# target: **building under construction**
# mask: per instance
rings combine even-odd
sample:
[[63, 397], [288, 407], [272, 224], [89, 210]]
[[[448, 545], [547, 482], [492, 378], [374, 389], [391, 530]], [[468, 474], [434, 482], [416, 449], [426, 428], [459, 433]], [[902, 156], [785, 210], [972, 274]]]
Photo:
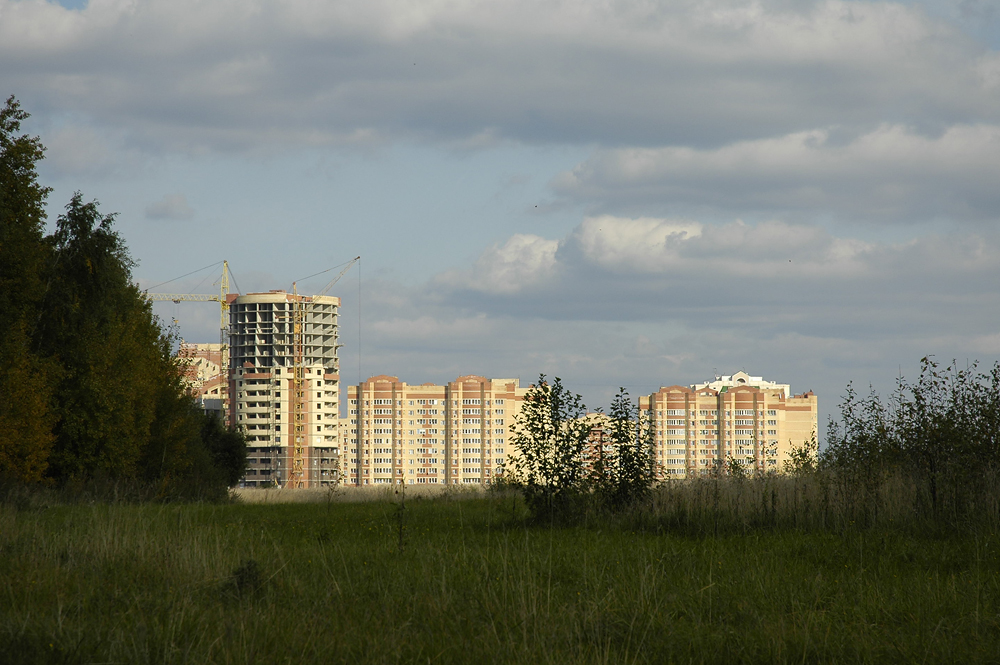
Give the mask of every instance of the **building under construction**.
[[192, 343], [181, 341], [177, 354], [181, 362], [182, 376], [188, 390], [200, 408], [209, 413], [214, 413], [220, 417], [224, 417], [223, 398], [225, 391], [225, 375], [222, 357], [223, 344], [201, 343]]
[[309, 487], [332, 486], [338, 482], [340, 444], [339, 437], [339, 397], [338, 320], [340, 299], [332, 296], [306, 296], [280, 291], [229, 296], [229, 366], [230, 423], [246, 431], [249, 463], [244, 485], [250, 487], [276, 485], [284, 487]]

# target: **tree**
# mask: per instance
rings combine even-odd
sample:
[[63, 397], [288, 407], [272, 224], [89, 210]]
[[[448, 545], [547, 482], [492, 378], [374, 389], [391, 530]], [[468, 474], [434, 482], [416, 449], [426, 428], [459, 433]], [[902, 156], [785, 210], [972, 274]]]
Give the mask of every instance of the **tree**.
[[132, 281], [131, 270], [134, 264], [121, 237], [113, 230], [114, 215], [101, 215], [97, 202], [84, 203], [80, 193], [75, 194], [58, 220], [56, 232], [48, 238], [54, 254], [51, 284], [45, 299], [46, 315], [39, 329], [38, 343], [47, 353], [58, 358], [63, 369], [56, 390], [59, 417], [49, 473], [59, 482], [99, 479], [134, 481], [159, 488], [156, 493], [163, 498], [180, 495], [208, 496], [236, 483], [245, 471], [246, 449], [242, 433], [227, 431], [219, 422], [207, 419], [185, 392], [181, 370], [171, 352], [174, 341], [151, 312], [151, 305]]
[[612, 510], [634, 506], [648, 497], [655, 479], [655, 470], [653, 454], [653, 430], [649, 418], [642, 415], [637, 406], [630, 401], [627, 391], [622, 387], [613, 399], [608, 418], [609, 440], [612, 446], [612, 456], [602, 463], [606, 470], [602, 475], [602, 486], [598, 485]]
[[45, 270], [49, 254], [42, 241], [46, 216], [44, 204], [51, 190], [39, 184], [36, 165], [45, 155], [39, 138], [20, 133], [21, 122], [30, 117], [11, 96], [0, 111], [0, 333], [5, 326], [17, 327], [24, 320], [34, 325], [38, 304], [44, 289]]
[[52, 429], [55, 419], [51, 404], [52, 394], [50, 386], [56, 367], [31, 349], [31, 337], [40, 314], [38, 306], [44, 291], [46, 266], [49, 253], [43, 241], [45, 213], [44, 204], [50, 189], [39, 184], [35, 165], [45, 154], [39, 138], [19, 133], [22, 121], [30, 117], [11, 96], [0, 111], [0, 476], [7, 476], [22, 482], [40, 481], [47, 469], [47, 459], [53, 440]]
[[169, 348], [146, 300], [131, 281], [132, 262], [122, 239], [112, 228], [114, 215], [101, 215], [96, 202], [85, 203], [77, 191], [58, 220], [55, 233], [46, 239], [54, 254], [49, 287], [43, 302], [44, 312], [35, 341], [41, 352], [58, 360], [63, 370], [56, 386], [59, 419], [51, 462], [51, 474], [60, 481], [97, 475], [118, 478], [136, 477], [142, 449], [149, 438], [159, 381], [169, 381]]
[[35, 166], [45, 152], [38, 138], [20, 134], [20, 123], [28, 117], [12, 97], [0, 111], [0, 476], [27, 483], [46, 479], [57, 483], [117, 481], [158, 487], [161, 495], [195, 494], [200, 496], [235, 483], [246, 465], [243, 435], [209, 423], [185, 391], [180, 368], [171, 353], [173, 340], [153, 314], [150, 304], [131, 279], [134, 265], [124, 241], [113, 228], [114, 215], [102, 215], [96, 202], [85, 203], [80, 192], [75, 193], [51, 236], [44, 237], [44, 202], [50, 190], [39, 184]]
[[220, 419], [214, 414], [206, 414], [201, 433], [201, 438], [210, 454], [214, 465], [219, 471], [227, 487], [234, 487], [245, 474], [247, 466], [247, 459], [246, 438], [242, 431], [225, 427]]
[[550, 384], [541, 373], [538, 383], [527, 391], [520, 412], [511, 427], [511, 441], [517, 452], [510, 464], [509, 481], [523, 490], [526, 502], [535, 516], [553, 516], [564, 513], [571, 508], [573, 498], [581, 493], [586, 478], [585, 455], [592, 424], [585, 418], [587, 412], [581, 396], [570, 394], [557, 376]]
[[916, 385], [909, 384], [902, 378], [898, 379], [894, 419], [892, 423], [898, 463], [904, 464], [926, 491], [932, 515], [936, 517], [941, 509], [942, 492], [949, 483], [957, 488], [973, 479], [964, 477], [969, 469], [976, 468], [978, 436], [985, 430], [978, 423], [988, 411], [982, 399], [982, 383], [986, 377], [975, 375], [975, 365], [961, 371], [955, 363], [943, 369], [929, 356], [921, 359], [921, 371]]

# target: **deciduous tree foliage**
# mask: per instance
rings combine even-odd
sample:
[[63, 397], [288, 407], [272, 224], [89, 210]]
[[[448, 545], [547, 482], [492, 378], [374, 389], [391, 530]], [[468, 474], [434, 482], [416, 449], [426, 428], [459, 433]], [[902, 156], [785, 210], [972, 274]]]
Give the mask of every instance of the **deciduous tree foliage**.
[[585, 418], [587, 411], [580, 395], [572, 395], [557, 376], [550, 384], [542, 373], [536, 385], [527, 391], [520, 411], [512, 428], [511, 444], [516, 447], [518, 454], [512, 458], [509, 474], [510, 481], [522, 489], [529, 507], [536, 516], [563, 513], [571, 507], [573, 498], [583, 490], [586, 477], [585, 454], [592, 424]]
[[[655, 479], [654, 461], [652, 455], [652, 429], [622, 388], [613, 400], [609, 415], [588, 414], [580, 396], [571, 394], [557, 377], [551, 383], [541, 374], [538, 383], [526, 393], [521, 409], [512, 427], [511, 443], [517, 451], [502, 482], [520, 488], [535, 517], [570, 517], [589, 507], [617, 511], [633, 507], [649, 495]], [[592, 438], [597, 428], [603, 433], [600, 441]]]
[[0, 111], [0, 474], [25, 482], [40, 481], [47, 469], [47, 460], [53, 437], [50, 381], [55, 368], [31, 348], [31, 335], [37, 322], [38, 306], [44, 287], [43, 276], [47, 253], [43, 240], [45, 214], [44, 205], [49, 189], [39, 184], [35, 166], [45, 153], [38, 137], [19, 134], [21, 122], [29, 116], [11, 96]]
[[980, 373], [975, 365], [960, 370], [955, 362], [944, 368], [927, 356], [921, 360], [921, 374], [913, 385], [901, 377], [893, 395], [885, 401], [874, 392], [861, 399], [850, 385], [841, 406], [840, 419], [829, 424], [826, 448], [819, 453], [817, 466], [806, 471], [823, 476], [855, 512], [858, 524], [875, 524], [890, 497], [903, 497], [912, 502], [912, 514], [931, 521], [957, 523], [974, 520], [985, 515], [994, 520], [1000, 515], [1000, 363], [987, 373]]
[[603, 462], [606, 468], [606, 479], [601, 488], [611, 509], [621, 509], [633, 506], [648, 497], [655, 479], [655, 470], [653, 454], [653, 430], [651, 420], [640, 413], [637, 405], [631, 402], [625, 388], [620, 388], [612, 402], [607, 423], [608, 440], [611, 444], [610, 456]]
[[6, 328], [0, 334], [0, 474], [27, 482], [45, 479], [59, 483], [122, 482], [158, 488], [161, 495], [204, 493], [236, 483], [246, 464], [242, 434], [226, 432], [203, 415], [184, 390], [180, 371], [171, 353], [171, 342], [132, 279], [133, 262], [123, 240], [113, 228], [114, 216], [100, 213], [97, 202], [86, 202], [78, 191], [58, 219], [53, 235], [43, 237], [44, 201], [49, 190], [38, 185], [35, 165], [43, 153], [39, 139], [16, 135], [26, 115], [12, 98], [0, 114], [0, 211], [3, 215], [0, 254], [0, 316]]

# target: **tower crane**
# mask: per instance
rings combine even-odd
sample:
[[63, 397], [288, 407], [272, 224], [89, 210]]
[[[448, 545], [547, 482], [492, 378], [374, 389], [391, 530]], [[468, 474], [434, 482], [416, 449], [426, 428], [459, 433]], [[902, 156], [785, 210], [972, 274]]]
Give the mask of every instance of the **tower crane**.
[[297, 282], [292, 283], [293, 309], [293, 374], [291, 396], [293, 431], [292, 446], [292, 461], [285, 487], [292, 488], [303, 488], [305, 483], [305, 476], [306, 416], [305, 357], [305, 344], [306, 340], [305, 325], [316, 298], [324, 296], [361, 257], [357, 256], [348, 263], [319, 293], [312, 297], [300, 296], [297, 292]]
[[229, 386], [229, 355], [228, 351], [229, 311], [228, 296], [230, 292], [229, 287], [229, 274], [228, 261], [223, 261], [223, 268], [220, 283], [220, 291], [218, 295], [212, 294], [145, 293], [150, 302], [164, 302], [168, 301], [178, 303], [182, 301], [203, 302], [218, 302], [220, 306], [220, 341], [221, 363], [220, 371], [222, 378], [220, 394], [224, 424], [230, 424]]

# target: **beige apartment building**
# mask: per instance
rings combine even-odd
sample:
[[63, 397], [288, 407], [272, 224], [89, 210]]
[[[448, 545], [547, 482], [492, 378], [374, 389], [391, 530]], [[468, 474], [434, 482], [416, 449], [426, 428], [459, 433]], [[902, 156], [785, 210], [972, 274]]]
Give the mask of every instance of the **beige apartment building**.
[[229, 392], [231, 404], [230, 423], [241, 428], [247, 434], [249, 467], [241, 485], [251, 487], [273, 484], [284, 487], [320, 487], [338, 484], [340, 469], [340, 435], [339, 420], [340, 398], [338, 323], [340, 298], [328, 296], [306, 296], [277, 291], [231, 296], [229, 337], [230, 353]]
[[794, 396], [787, 384], [778, 384], [740, 372], [730, 376], [723, 376], [711, 381], [686, 387], [677, 385], [660, 388], [658, 392], [640, 398], [640, 409], [652, 420], [654, 427], [654, 454], [660, 478], [683, 478], [704, 475], [731, 458], [759, 471], [780, 471], [792, 448], [803, 445], [817, 435], [818, 419], [817, 396], [810, 391]]
[[489, 485], [498, 474], [512, 451], [508, 441], [510, 429], [527, 389], [520, 386], [518, 379], [492, 379], [473, 375], [460, 377], [444, 385], [430, 384], [410, 385], [393, 376], [373, 376], [358, 386], [348, 386], [348, 422], [341, 428], [345, 435], [341, 472], [345, 486], [360, 486], [391, 483], [452, 485], [465, 484]]

